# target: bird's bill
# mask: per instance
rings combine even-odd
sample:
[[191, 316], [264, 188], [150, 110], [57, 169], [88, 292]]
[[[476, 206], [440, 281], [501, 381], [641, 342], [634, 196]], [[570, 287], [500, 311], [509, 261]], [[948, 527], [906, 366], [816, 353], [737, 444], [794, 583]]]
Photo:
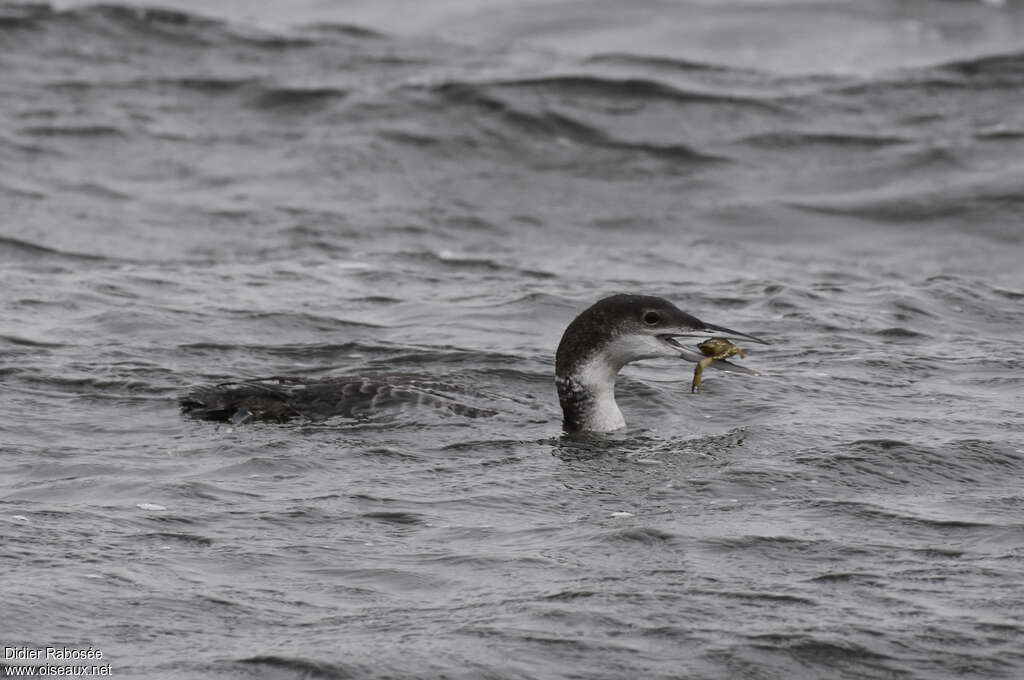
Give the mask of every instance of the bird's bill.
[[[706, 324], [696, 328], [681, 328], [676, 332], [661, 336], [665, 341], [674, 348], [683, 359], [697, 363], [706, 357], [696, 346], [709, 339], [716, 338], [723, 338], [733, 342], [753, 342], [766, 345], [770, 342], [751, 335], [713, 324]], [[724, 360], [715, 360], [710, 363], [709, 367], [725, 371], [749, 375], [759, 375], [756, 371]]]
[[674, 340], [686, 339], [686, 341], [695, 340], [699, 343], [712, 338], [723, 338], [732, 341], [745, 341], [754, 342], [767, 345], [771, 343], [757, 337], [721, 326], [710, 324], [705, 324], [701, 327], [692, 329], [680, 329], [680, 332], [671, 334]]

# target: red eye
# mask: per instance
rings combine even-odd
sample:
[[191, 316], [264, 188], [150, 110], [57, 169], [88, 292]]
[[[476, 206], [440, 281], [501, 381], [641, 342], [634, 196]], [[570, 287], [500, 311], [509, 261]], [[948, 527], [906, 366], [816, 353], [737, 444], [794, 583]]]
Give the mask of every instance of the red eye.
[[644, 314], [642, 318], [644, 323], [653, 326], [659, 324], [661, 321], [661, 317], [659, 313], [653, 311], [649, 311]]

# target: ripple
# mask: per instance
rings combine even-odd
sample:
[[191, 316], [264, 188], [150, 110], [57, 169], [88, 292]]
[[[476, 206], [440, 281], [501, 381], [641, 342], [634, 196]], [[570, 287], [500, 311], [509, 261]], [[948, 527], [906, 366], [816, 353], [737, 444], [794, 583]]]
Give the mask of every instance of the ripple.
[[68, 137], [91, 138], [116, 137], [124, 137], [128, 134], [118, 127], [97, 124], [95, 125], [61, 125], [33, 126], [20, 128], [18, 132], [25, 135], [40, 137]]
[[377, 511], [373, 512], [362, 513], [360, 516], [367, 519], [375, 520], [391, 524], [404, 525], [423, 525], [427, 523], [425, 519], [420, 515], [415, 513], [396, 511]]
[[54, 248], [10, 237], [0, 236], [0, 257], [24, 256], [65, 258], [73, 260], [100, 261], [112, 259], [107, 257], [89, 254], [68, 252]]
[[674, 533], [651, 527], [632, 527], [608, 533], [603, 536], [601, 540], [613, 542], [623, 542], [645, 544], [649, 545], [670, 542], [677, 538]]
[[[549, 111], [534, 113], [487, 94], [487, 88], [475, 84], [450, 82], [434, 87], [433, 91], [449, 102], [476, 107], [489, 117], [497, 118], [512, 128], [510, 138], [543, 136], [587, 147], [640, 153], [675, 163], [690, 164], [714, 163], [724, 161], [722, 157], [679, 143], [661, 143], [630, 141], [618, 138], [594, 126], [566, 114]], [[502, 83], [504, 87], [515, 88], [517, 83]], [[530, 85], [529, 80], [518, 84], [523, 87]]]
[[496, 81], [483, 84], [501, 89], [516, 89], [523, 88], [538, 91], [554, 90], [561, 95], [589, 95], [598, 98], [614, 100], [628, 99], [651, 100], [666, 100], [679, 103], [698, 103], [723, 104], [731, 106], [746, 106], [773, 111], [778, 110], [779, 106], [770, 100], [734, 95], [726, 95], [686, 90], [653, 80], [636, 78], [615, 79], [589, 75], [565, 75], [531, 79]]
[[258, 109], [280, 112], [310, 112], [323, 109], [336, 102], [343, 100], [348, 96], [348, 92], [337, 88], [327, 87], [278, 87], [276, 88], [264, 88], [257, 94], [249, 98], [250, 105]]
[[265, 668], [275, 671], [285, 671], [299, 678], [335, 680], [348, 680], [375, 676], [378, 669], [354, 664], [328, 663], [305, 659], [269, 655], [267, 656], [257, 656], [240, 659], [236, 663]]
[[777, 149], [790, 151], [820, 146], [870, 151], [911, 143], [913, 139], [897, 136], [861, 133], [841, 133], [784, 131], [754, 134], [738, 139], [737, 143], [749, 145], [758, 148]]

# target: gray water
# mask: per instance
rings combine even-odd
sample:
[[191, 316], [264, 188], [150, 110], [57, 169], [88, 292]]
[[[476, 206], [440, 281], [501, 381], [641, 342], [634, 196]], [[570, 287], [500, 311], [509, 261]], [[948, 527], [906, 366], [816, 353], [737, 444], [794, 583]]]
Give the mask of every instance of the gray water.
[[[215, 10], [176, 0], [177, 10], [0, 4], [0, 552], [3, 646], [97, 648], [118, 678], [1024, 678], [1024, 349], [1024, 8], [1018, 2], [668, 2], [421, 3], [225, 2]], [[692, 364], [657, 360], [627, 367], [617, 389], [629, 429], [601, 437], [564, 438], [552, 381], [554, 348], [568, 320], [595, 299], [618, 290], [663, 295], [700, 318], [773, 340], [741, 361], [762, 377], [706, 373], [703, 393], [689, 393]], [[228, 426], [183, 418], [174, 399], [192, 384], [265, 375], [399, 376], [433, 382], [497, 416], [473, 419], [426, 409], [373, 419]]]

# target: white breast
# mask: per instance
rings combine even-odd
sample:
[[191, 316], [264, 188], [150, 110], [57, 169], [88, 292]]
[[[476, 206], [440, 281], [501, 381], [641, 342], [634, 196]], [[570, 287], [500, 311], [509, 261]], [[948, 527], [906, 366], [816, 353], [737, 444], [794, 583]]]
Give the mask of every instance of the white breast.
[[591, 400], [588, 404], [588, 411], [582, 416], [585, 421], [584, 429], [597, 432], [607, 432], [623, 428], [625, 424], [624, 418], [615, 400], [615, 380], [620, 366], [616, 366], [604, 355], [598, 354], [582, 365], [572, 379], [591, 396]]

